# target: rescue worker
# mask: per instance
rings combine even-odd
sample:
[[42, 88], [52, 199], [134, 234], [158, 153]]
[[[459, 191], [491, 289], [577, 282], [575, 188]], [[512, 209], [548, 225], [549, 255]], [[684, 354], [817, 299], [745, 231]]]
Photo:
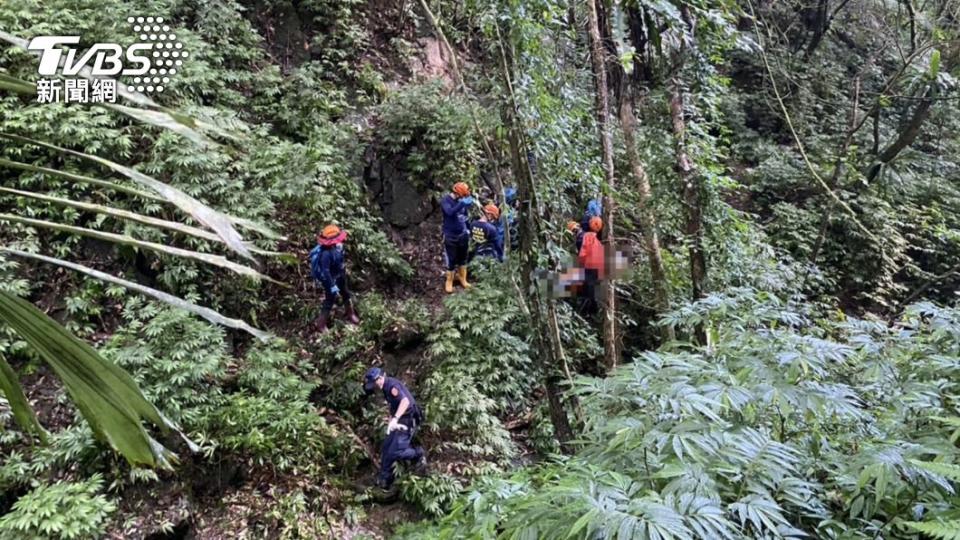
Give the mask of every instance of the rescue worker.
[[574, 236], [575, 242], [575, 250], [578, 256], [583, 243], [583, 238], [585, 233], [581, 226], [582, 225], [575, 221], [569, 221], [567, 224], [567, 231]]
[[590, 219], [594, 217], [602, 217], [602, 202], [598, 199], [593, 199], [588, 202], [585, 212], [581, 220], [581, 229], [584, 231], [590, 231]]
[[420, 446], [413, 446], [412, 442], [423, 419], [423, 415], [413, 396], [403, 383], [392, 377], [387, 377], [385, 371], [377, 367], [371, 367], [366, 373], [364, 379], [364, 390], [368, 395], [376, 389], [381, 390], [388, 406], [389, 414], [387, 429], [387, 436], [383, 444], [381, 454], [381, 464], [377, 485], [385, 491], [389, 491], [395, 479], [393, 467], [396, 462], [401, 461], [415, 462], [419, 473], [425, 473], [427, 465], [424, 449]]
[[495, 257], [499, 262], [503, 262], [503, 239], [500, 233], [495, 226], [500, 216], [500, 210], [495, 204], [488, 204], [483, 209], [483, 216], [471, 223], [471, 237], [475, 246], [470, 257], [471, 260], [476, 257]]
[[582, 291], [581, 312], [585, 314], [592, 314], [596, 312], [598, 307], [596, 295], [597, 285], [605, 276], [605, 258], [604, 247], [598, 238], [603, 226], [602, 217], [594, 216], [589, 219], [589, 231], [583, 234], [582, 245], [578, 253], [578, 264], [584, 271], [584, 278]]
[[469, 186], [463, 182], [457, 182], [453, 187], [451, 193], [446, 194], [441, 200], [441, 207], [443, 215], [443, 223], [442, 228], [447, 265], [446, 278], [444, 289], [446, 293], [453, 293], [454, 276], [465, 290], [471, 286], [467, 281], [467, 271], [466, 267], [469, 251], [469, 232], [467, 227], [468, 211], [475, 201], [470, 195]]
[[[509, 231], [510, 239], [510, 250], [515, 251], [519, 250], [520, 235], [517, 202], [517, 190], [513, 187], [509, 187], [504, 190], [505, 200], [505, 207], [503, 211], [505, 213], [506, 225]], [[501, 236], [503, 236], [503, 223], [501, 222], [497, 225], [501, 230]]]
[[353, 306], [349, 289], [347, 283], [347, 278], [344, 262], [344, 254], [343, 243], [347, 236], [347, 232], [336, 225], [330, 224], [323, 228], [316, 238], [317, 244], [311, 251], [309, 255], [311, 267], [311, 274], [314, 280], [324, 288], [325, 294], [320, 314], [315, 323], [317, 331], [321, 333], [325, 332], [329, 326], [331, 310], [338, 299], [342, 300], [345, 307], [345, 318], [350, 324], [357, 325], [361, 322]]

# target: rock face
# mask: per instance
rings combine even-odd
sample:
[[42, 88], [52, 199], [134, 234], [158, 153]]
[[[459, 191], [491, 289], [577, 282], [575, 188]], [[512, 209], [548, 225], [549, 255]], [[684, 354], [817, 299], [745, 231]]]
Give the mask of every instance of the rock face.
[[433, 37], [425, 37], [417, 40], [420, 47], [420, 55], [411, 57], [408, 61], [408, 68], [415, 78], [420, 80], [441, 79], [446, 90], [453, 90], [455, 83], [452, 68], [449, 62], [449, 55], [441, 42]]
[[400, 228], [404, 228], [417, 225], [430, 218], [436, 209], [436, 202], [429, 186], [415, 185], [410, 176], [402, 167], [404, 156], [390, 155], [374, 145], [367, 150], [364, 180], [368, 191], [379, 204], [384, 220], [390, 225]]

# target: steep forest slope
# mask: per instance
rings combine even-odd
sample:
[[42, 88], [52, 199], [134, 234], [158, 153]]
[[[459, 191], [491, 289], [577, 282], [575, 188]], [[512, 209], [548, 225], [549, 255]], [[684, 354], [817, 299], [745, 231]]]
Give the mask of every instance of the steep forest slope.
[[[643, 2], [292, 0], [4, 0], [0, 13], [0, 293], [27, 300], [130, 375], [150, 402], [185, 435], [146, 427], [176, 458], [168, 469], [118, 452], [58, 370], [14, 323], [0, 331], [0, 540], [27, 538], [958, 538], [960, 322], [960, 147], [956, 76], [960, 67], [960, 4], [953, 1]], [[17, 44], [43, 35], [80, 35], [82, 46], [137, 41], [131, 17], [162, 18], [188, 53], [161, 93], [124, 92], [117, 106], [38, 102], [38, 57]], [[471, 290], [443, 293], [439, 199], [458, 180], [501, 201], [505, 187], [518, 188], [519, 241], [503, 263], [480, 259], [470, 265]], [[382, 401], [364, 397], [360, 378], [374, 364], [407, 382], [426, 411], [427, 476], [400, 473], [398, 500], [378, 501], [370, 489], [384, 435]], [[565, 229], [594, 197], [603, 201], [604, 241], [629, 255], [629, 270], [605, 290], [599, 314], [584, 313], [573, 299], [556, 298], [545, 283], [573, 259], [574, 239]], [[363, 323], [351, 327], [337, 310], [331, 331], [320, 335], [313, 324], [322, 298], [306, 260], [318, 230], [329, 222], [346, 228], [349, 273]], [[76, 271], [78, 264], [173, 296], [173, 306], [129, 285]], [[15, 378], [45, 434], [17, 415]], [[164, 184], [186, 197], [171, 203]], [[225, 230], [203, 218], [222, 215]], [[184, 310], [184, 301], [216, 311]]]

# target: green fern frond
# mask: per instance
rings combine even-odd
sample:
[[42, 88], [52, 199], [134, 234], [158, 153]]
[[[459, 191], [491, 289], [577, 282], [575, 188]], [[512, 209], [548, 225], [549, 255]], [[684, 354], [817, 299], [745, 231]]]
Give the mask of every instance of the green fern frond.
[[960, 540], [960, 520], [953, 520], [944, 522], [918, 522], [908, 521], [903, 524], [914, 530], [941, 540]]

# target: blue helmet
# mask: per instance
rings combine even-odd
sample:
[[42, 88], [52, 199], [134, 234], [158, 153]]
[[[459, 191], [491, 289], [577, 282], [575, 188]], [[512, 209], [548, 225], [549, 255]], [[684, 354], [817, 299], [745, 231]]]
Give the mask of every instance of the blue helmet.
[[372, 367], [368, 369], [364, 377], [364, 390], [368, 392], [372, 391], [374, 389], [376, 380], [381, 377], [385, 375], [385, 373], [381, 368], [377, 367]]
[[515, 201], [517, 194], [517, 189], [513, 187], [509, 187], [504, 190], [505, 200], [506, 204], [511, 204]]
[[588, 202], [587, 207], [587, 214], [591, 216], [598, 216], [602, 215], [602, 202], [598, 199], [593, 199]]

